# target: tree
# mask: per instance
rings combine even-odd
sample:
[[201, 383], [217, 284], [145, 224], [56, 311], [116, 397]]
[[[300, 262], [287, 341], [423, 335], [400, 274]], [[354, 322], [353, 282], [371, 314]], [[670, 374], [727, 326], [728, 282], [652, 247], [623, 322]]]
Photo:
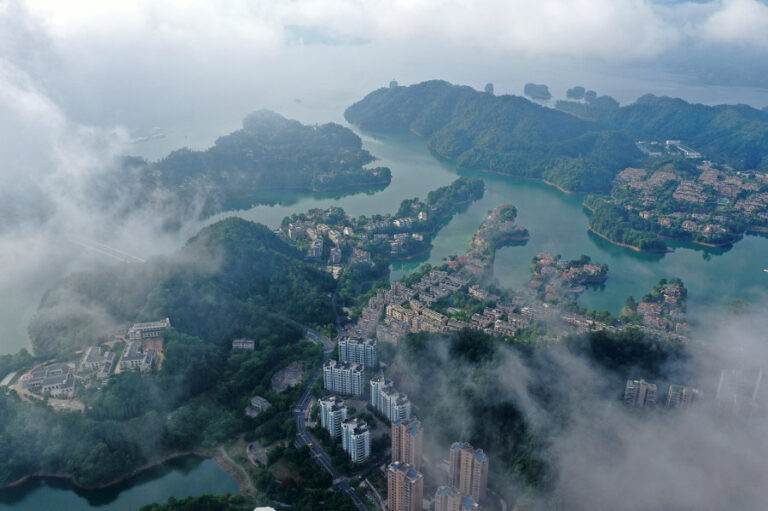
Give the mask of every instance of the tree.
[[494, 85], [490, 82], [486, 84], [484, 90], [487, 94], [493, 95], [494, 93]]

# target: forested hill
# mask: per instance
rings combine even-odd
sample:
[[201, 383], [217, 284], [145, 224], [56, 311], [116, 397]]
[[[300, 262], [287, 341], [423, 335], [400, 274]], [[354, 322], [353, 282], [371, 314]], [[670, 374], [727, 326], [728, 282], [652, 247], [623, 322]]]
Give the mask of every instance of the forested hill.
[[349, 129], [337, 124], [305, 125], [267, 110], [260, 110], [244, 118], [242, 129], [218, 138], [213, 146], [201, 152], [185, 148], [174, 151], [158, 162], [149, 162], [137, 157], [122, 158], [121, 172], [100, 176], [93, 184], [93, 194], [105, 204], [124, 201], [127, 193], [134, 192], [127, 208], [151, 207], [169, 217], [169, 226], [201, 212], [204, 217], [223, 210], [249, 207], [264, 201], [258, 193], [271, 190], [326, 192], [338, 193], [378, 189], [389, 185], [391, 178], [390, 168], [369, 166], [376, 158], [363, 148], [361, 139]]
[[236, 195], [264, 189], [289, 189], [330, 190], [376, 183], [389, 183], [389, 169], [366, 169], [362, 167], [374, 160], [373, 156], [362, 148], [362, 140], [350, 130], [335, 123], [314, 126], [304, 125], [294, 120], [289, 120], [271, 111], [262, 110], [251, 114], [244, 119], [242, 129], [217, 139], [214, 146], [205, 151], [179, 150], [173, 152], [153, 166], [163, 185], [170, 187], [184, 186], [199, 179], [220, 190], [226, 195]]
[[376, 90], [345, 111], [346, 119], [366, 130], [380, 132], [408, 129], [429, 138], [429, 148], [443, 156], [455, 159], [460, 168], [491, 171], [505, 174], [546, 179], [566, 189], [581, 191], [608, 191], [614, 175], [641, 156], [630, 137], [601, 127], [597, 123], [533, 103], [524, 98], [510, 95], [496, 96], [464, 86], [456, 86], [444, 81], [429, 81], [407, 87], [394, 87]]
[[30, 326], [30, 333], [36, 353], [40, 355], [63, 355], [107, 338], [114, 330], [131, 322], [170, 317], [175, 330], [216, 343], [225, 343], [253, 323], [253, 319], [267, 311], [277, 312], [301, 322], [319, 325], [332, 324], [335, 317], [329, 296], [335, 286], [331, 276], [304, 262], [300, 254], [265, 226], [237, 218], [229, 218], [205, 228], [175, 255], [139, 264], [127, 264], [107, 269], [73, 274], [58, 283], [46, 293]]
[[734, 166], [737, 170], [756, 169], [768, 171], [768, 111], [762, 111], [746, 105], [726, 105], [710, 106], [688, 103], [681, 99], [654, 96], [649, 94], [638, 99], [635, 103], [622, 107], [612, 98], [604, 96], [590, 103], [559, 101], [557, 108], [599, 124], [605, 129], [621, 130], [636, 139], [646, 139], [663, 141], [669, 139], [681, 140], [706, 156]]

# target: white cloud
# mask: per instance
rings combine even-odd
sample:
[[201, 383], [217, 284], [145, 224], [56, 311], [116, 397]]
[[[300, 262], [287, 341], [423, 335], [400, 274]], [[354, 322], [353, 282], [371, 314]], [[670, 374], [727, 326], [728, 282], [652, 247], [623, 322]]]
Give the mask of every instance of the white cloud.
[[708, 40], [721, 43], [733, 43], [764, 47], [768, 47], [768, 5], [757, 0], [724, 0], [718, 9], [708, 17], [701, 27], [702, 36]]

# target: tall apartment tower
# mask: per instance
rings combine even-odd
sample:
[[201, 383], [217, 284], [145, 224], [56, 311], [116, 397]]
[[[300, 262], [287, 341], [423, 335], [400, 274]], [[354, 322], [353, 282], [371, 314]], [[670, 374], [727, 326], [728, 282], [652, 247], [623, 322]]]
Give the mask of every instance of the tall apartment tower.
[[366, 422], [356, 418], [349, 418], [342, 422], [342, 447], [348, 454], [354, 463], [361, 463], [367, 460], [370, 455], [370, 431]]
[[649, 383], [642, 379], [640, 380], [628, 380], [626, 384], [624, 396], [624, 404], [642, 408], [645, 407], [655, 407], [657, 396], [657, 388], [655, 384]]
[[419, 472], [411, 465], [398, 461], [390, 464], [387, 471], [388, 483], [388, 502], [387, 507], [389, 511], [421, 511], [423, 498], [423, 475]]
[[470, 444], [457, 442], [451, 446], [449, 459], [450, 465], [450, 483], [464, 495], [471, 495], [476, 502], [481, 503], [486, 497], [489, 462], [489, 457], [480, 449], [474, 449]]
[[339, 340], [339, 360], [366, 365], [366, 367], [375, 367], [377, 363], [377, 343], [375, 339], [364, 339], [359, 337], [345, 336]]
[[448, 486], [442, 486], [437, 489], [435, 496], [435, 511], [470, 511], [479, 509], [479, 505], [475, 501], [471, 495], [464, 495], [456, 487]]
[[331, 395], [319, 400], [321, 423], [322, 427], [328, 431], [331, 437], [335, 439], [340, 437], [342, 432], [342, 422], [347, 419], [347, 409], [343, 400], [336, 396]]
[[384, 378], [382, 375], [371, 379], [369, 383], [370, 384], [371, 398], [371, 403], [374, 408], [379, 411], [383, 410], [382, 393], [383, 388], [393, 387], [393, 382]]
[[422, 461], [423, 449], [423, 427], [421, 423], [418, 419], [413, 418], [411, 419], [394, 421], [391, 426], [392, 454], [392, 462], [400, 461], [412, 465], [416, 470], [420, 470]]
[[340, 394], [346, 394], [361, 395], [364, 389], [363, 384], [364, 369], [362, 365], [348, 362], [332, 360], [328, 360], [324, 363], [323, 370], [324, 389]]
[[411, 404], [407, 396], [403, 393], [399, 392], [393, 387], [386, 387], [381, 390], [381, 398], [382, 408], [379, 410], [391, 421], [410, 419], [412, 410]]
[[687, 408], [698, 398], [699, 392], [697, 389], [691, 387], [687, 387], [679, 385], [670, 385], [666, 403], [666, 408], [670, 409], [675, 408]]

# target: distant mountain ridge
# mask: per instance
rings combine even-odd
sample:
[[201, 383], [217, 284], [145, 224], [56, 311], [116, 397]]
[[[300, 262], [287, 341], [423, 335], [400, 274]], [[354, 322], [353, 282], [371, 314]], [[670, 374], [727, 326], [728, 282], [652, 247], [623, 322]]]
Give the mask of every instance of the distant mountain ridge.
[[739, 170], [753, 169], [768, 170], [768, 113], [745, 105], [708, 106], [688, 103], [680, 99], [647, 95], [624, 107], [606, 95], [588, 102], [558, 101], [556, 109], [544, 107], [519, 96], [506, 95], [496, 96], [443, 81], [433, 80], [405, 87], [383, 88], [372, 92], [346, 110], [345, 118], [362, 129], [377, 132], [407, 129], [429, 138], [429, 148], [442, 156], [456, 160], [460, 168], [486, 171], [515, 176], [540, 178], [567, 190], [583, 192], [608, 192], [616, 174], [628, 166], [642, 164], [643, 156], [634, 144], [638, 139], [680, 139], [709, 158], [727, 163]]
[[407, 87], [396, 87], [376, 90], [345, 110], [345, 119], [365, 130], [384, 131], [407, 129], [429, 138], [429, 147], [442, 156], [455, 159], [460, 168], [491, 171], [504, 174], [545, 179], [563, 188], [578, 191], [607, 191], [615, 174], [641, 156], [632, 139], [617, 131], [603, 129], [597, 124], [560, 111], [538, 105], [522, 97], [506, 95], [495, 96], [464, 86], [456, 86], [444, 81], [429, 81]]

